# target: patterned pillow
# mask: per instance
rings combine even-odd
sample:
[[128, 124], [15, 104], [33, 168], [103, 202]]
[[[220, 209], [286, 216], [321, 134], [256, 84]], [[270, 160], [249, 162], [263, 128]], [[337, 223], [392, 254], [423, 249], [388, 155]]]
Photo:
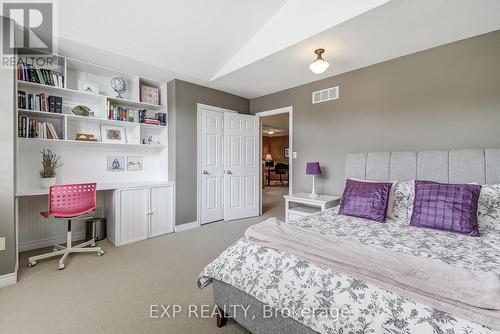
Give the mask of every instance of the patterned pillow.
[[401, 182], [397, 183], [394, 188], [394, 194], [393, 215], [394, 213], [393, 219], [403, 222], [408, 223], [412, 213], [413, 208], [414, 194], [414, 181]]
[[376, 182], [361, 182], [349, 179], [346, 182], [346, 183], [340, 206], [339, 214], [367, 219], [379, 222], [385, 222], [390, 190], [392, 183], [388, 182], [374, 183]]
[[477, 214], [478, 218], [478, 225], [482, 228], [488, 228], [500, 231], [500, 184], [495, 184], [491, 185], [484, 185], [481, 189], [478, 204], [478, 210]]
[[479, 236], [477, 221], [478, 201], [481, 189], [481, 185], [471, 184], [449, 184], [427, 181], [417, 181], [415, 183], [415, 196], [413, 209], [410, 224], [412, 226], [443, 230], [473, 236]]

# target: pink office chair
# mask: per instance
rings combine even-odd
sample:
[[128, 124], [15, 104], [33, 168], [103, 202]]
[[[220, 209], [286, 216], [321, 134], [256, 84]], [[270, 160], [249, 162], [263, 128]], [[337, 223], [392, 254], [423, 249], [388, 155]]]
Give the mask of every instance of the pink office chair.
[[82, 184], [72, 184], [51, 186], [49, 190], [49, 208], [47, 212], [40, 213], [44, 218], [52, 217], [62, 219], [67, 219], [68, 226], [67, 233], [67, 242], [65, 247], [61, 245], [55, 245], [53, 252], [28, 258], [28, 267], [35, 266], [38, 260], [63, 255], [59, 262], [59, 270], [64, 269], [64, 262], [70, 253], [78, 253], [97, 252], [98, 256], [104, 255], [104, 251], [99, 247], [95, 247], [95, 240], [93, 239], [78, 245], [72, 247], [71, 218], [75, 218], [83, 215], [95, 210], [96, 206], [96, 183], [86, 183]]

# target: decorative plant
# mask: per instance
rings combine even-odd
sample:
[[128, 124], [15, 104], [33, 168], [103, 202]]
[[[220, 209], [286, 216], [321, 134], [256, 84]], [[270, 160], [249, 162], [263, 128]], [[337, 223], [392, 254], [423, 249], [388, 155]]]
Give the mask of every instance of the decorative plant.
[[52, 178], [56, 176], [56, 169], [63, 165], [58, 163], [61, 156], [56, 155], [58, 154], [53, 154], [50, 149], [46, 150], [45, 149], [39, 153], [43, 154], [42, 155], [42, 168], [40, 171], [40, 177], [43, 178]]

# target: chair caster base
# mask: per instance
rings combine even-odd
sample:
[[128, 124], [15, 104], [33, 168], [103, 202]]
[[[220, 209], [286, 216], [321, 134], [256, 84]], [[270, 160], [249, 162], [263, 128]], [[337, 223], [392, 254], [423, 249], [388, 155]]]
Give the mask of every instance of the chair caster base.
[[28, 267], [31, 267], [29, 268], [36, 266], [37, 264], [37, 262], [35, 261], [31, 261], [29, 262], [28, 263]]
[[102, 250], [98, 252], [97, 255], [97, 256], [101, 257], [100, 256], [104, 255], [104, 251]]
[[63, 264], [59, 264], [59, 269], [60, 271], [64, 269], [65, 267], [65, 265]]

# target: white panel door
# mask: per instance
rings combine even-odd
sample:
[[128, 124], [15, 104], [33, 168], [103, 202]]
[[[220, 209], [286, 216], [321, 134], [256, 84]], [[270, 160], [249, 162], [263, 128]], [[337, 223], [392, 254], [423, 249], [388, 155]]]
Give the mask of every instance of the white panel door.
[[224, 148], [223, 144], [224, 126], [224, 113], [219, 111], [213, 111], [205, 107], [202, 109], [201, 122], [201, 209], [200, 215], [202, 224], [224, 219], [223, 183], [224, 177]]
[[173, 187], [152, 187], [150, 193], [150, 220], [149, 237], [153, 237], [174, 232], [174, 217], [173, 198], [174, 194]]
[[251, 217], [259, 215], [259, 199], [260, 195], [259, 184], [259, 168], [260, 164], [258, 144], [259, 146], [259, 118], [256, 116], [228, 113], [224, 114], [225, 170], [224, 183], [225, 187], [224, 196], [225, 200], [224, 209], [224, 220], [230, 220]]
[[119, 221], [117, 234], [119, 237], [119, 244], [124, 244], [147, 239], [148, 235], [149, 207], [149, 188], [139, 188], [133, 189], [119, 190], [119, 217], [116, 218]]

